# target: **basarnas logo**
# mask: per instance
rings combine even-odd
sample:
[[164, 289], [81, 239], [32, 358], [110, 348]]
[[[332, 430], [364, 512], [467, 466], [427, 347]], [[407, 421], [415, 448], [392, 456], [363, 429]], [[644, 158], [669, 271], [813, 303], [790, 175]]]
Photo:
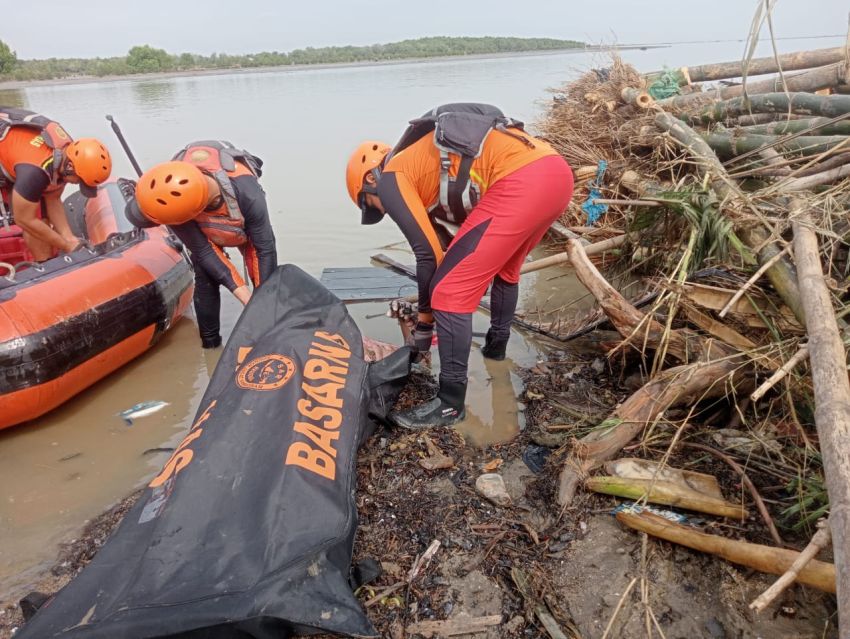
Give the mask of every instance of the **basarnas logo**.
[[269, 391], [278, 389], [285, 385], [291, 378], [295, 369], [295, 364], [291, 358], [280, 354], [270, 354], [253, 359], [239, 369], [236, 376], [237, 386], [244, 389], [264, 391]]

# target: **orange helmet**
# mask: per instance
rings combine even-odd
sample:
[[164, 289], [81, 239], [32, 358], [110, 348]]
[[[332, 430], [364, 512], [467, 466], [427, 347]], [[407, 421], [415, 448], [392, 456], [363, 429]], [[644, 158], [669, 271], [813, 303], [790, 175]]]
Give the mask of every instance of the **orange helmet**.
[[136, 199], [142, 213], [149, 219], [157, 224], [174, 225], [181, 224], [194, 218], [205, 208], [209, 199], [209, 188], [205, 176], [197, 166], [183, 161], [171, 161], [154, 166], [140, 177], [136, 187]]
[[378, 141], [366, 141], [359, 145], [350, 158], [346, 170], [346, 181], [349, 194], [354, 203], [358, 205], [362, 212], [361, 224], [374, 224], [381, 220], [383, 216], [377, 209], [368, 206], [362, 197], [363, 193], [376, 193], [376, 187], [364, 183], [364, 177], [371, 172], [377, 180], [380, 176], [382, 165], [387, 154], [391, 151], [391, 147], [385, 143]]
[[70, 163], [74, 173], [80, 180], [80, 191], [87, 197], [95, 197], [97, 187], [109, 178], [112, 168], [112, 161], [108, 150], [99, 140], [92, 138], [82, 138], [70, 143], [66, 150], [66, 156]]

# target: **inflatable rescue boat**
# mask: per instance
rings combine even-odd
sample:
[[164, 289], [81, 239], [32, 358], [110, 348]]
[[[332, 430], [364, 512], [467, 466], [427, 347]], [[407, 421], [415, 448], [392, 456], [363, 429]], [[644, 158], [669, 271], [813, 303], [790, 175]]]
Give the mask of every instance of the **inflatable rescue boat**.
[[89, 246], [38, 264], [31, 262], [20, 228], [14, 225], [0, 225], [0, 429], [38, 417], [56, 407], [149, 349], [185, 313], [193, 294], [193, 273], [179, 242], [166, 228], [136, 229], [124, 217], [125, 200], [117, 184], [110, 183], [100, 188], [96, 197], [88, 200], [77, 193], [64, 200], [68, 221], [77, 236], [87, 239]]

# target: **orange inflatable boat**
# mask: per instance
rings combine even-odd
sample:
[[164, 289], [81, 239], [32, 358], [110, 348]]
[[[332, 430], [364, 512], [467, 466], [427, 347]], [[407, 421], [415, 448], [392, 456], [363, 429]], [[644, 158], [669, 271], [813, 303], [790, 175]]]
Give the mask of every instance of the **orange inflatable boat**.
[[149, 349], [185, 313], [193, 294], [193, 274], [179, 242], [163, 227], [141, 230], [132, 226], [124, 217], [124, 197], [115, 182], [101, 187], [96, 197], [86, 201], [78, 192], [64, 201], [70, 225], [78, 236], [86, 238], [92, 246], [37, 264], [28, 261], [29, 255], [18, 226], [0, 226], [0, 428], [15, 425], [48, 412]]

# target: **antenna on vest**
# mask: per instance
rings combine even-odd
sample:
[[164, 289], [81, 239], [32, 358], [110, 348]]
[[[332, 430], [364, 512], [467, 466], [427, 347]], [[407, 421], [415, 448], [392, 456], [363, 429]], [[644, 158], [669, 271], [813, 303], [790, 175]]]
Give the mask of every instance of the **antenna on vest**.
[[105, 117], [111, 124], [112, 129], [116, 135], [132, 165], [136, 172], [138, 177], [141, 177], [142, 171], [132, 152], [117, 123], [112, 116], [107, 114]]

